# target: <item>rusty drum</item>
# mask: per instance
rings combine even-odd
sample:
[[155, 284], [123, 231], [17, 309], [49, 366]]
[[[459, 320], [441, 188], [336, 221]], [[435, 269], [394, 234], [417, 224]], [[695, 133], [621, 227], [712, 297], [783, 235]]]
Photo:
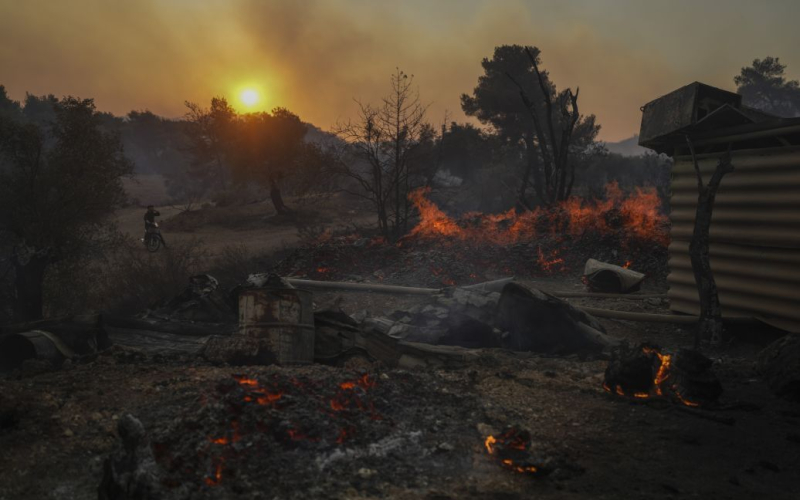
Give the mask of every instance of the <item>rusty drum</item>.
[[274, 358], [274, 362], [281, 365], [313, 364], [314, 348], [314, 324], [312, 298], [312, 292], [291, 288], [269, 286], [243, 290], [239, 295], [239, 334], [259, 339], [263, 346]]

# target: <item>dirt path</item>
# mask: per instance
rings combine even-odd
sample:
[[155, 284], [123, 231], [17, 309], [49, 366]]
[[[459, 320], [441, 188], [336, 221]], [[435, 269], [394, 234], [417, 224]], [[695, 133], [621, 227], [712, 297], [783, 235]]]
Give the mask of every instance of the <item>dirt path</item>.
[[[374, 226], [374, 218], [371, 214], [343, 209], [334, 199], [327, 202], [298, 210], [297, 214], [290, 216], [277, 216], [268, 202], [255, 203], [231, 207], [209, 208], [197, 208], [189, 212], [183, 212], [178, 206], [157, 206], [162, 234], [168, 244], [186, 243], [199, 240], [212, 257], [217, 255], [228, 245], [242, 246], [254, 254], [263, 254], [299, 244], [304, 230], [312, 234], [327, 229], [333, 231], [356, 228], [370, 228]], [[136, 239], [143, 237], [143, 217], [145, 209], [138, 207], [121, 209], [114, 218], [122, 233]]]

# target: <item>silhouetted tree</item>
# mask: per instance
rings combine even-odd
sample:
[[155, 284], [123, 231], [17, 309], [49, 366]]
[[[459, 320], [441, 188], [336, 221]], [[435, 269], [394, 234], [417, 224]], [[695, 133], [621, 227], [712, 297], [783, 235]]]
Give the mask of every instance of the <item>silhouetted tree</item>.
[[[111, 212], [126, 199], [120, 177], [132, 173], [132, 165], [124, 156], [118, 135], [103, 129], [93, 101], [69, 97], [59, 100], [28, 97], [20, 115], [15, 117], [0, 112], [0, 235], [0, 239], [10, 243], [10, 259], [14, 275], [14, 313], [19, 320], [40, 318], [43, 313], [43, 286], [47, 270], [52, 264], [90, 250], [98, 245]], [[53, 122], [48, 127], [41, 122], [51, 115]], [[53, 109], [49, 113], [42, 103], [50, 103]]]
[[159, 174], [167, 176], [173, 176], [186, 168], [189, 161], [189, 156], [186, 151], [188, 144], [186, 133], [186, 122], [164, 118], [149, 111], [130, 111], [120, 125], [121, 138], [127, 155], [133, 162], [136, 173], [141, 174]]
[[302, 159], [308, 159], [306, 148], [310, 146], [305, 143], [304, 138], [308, 129], [298, 116], [284, 108], [276, 108], [270, 113], [251, 113], [237, 117], [235, 131], [231, 139], [231, 161], [235, 176], [240, 180], [255, 181], [269, 189], [271, 200], [277, 213], [285, 214], [291, 211], [283, 201], [280, 184], [287, 176], [302, 170]]
[[524, 143], [527, 159], [517, 195], [520, 206], [531, 208], [526, 193], [531, 184], [542, 203], [549, 204], [568, 198], [574, 183], [575, 164], [572, 160], [573, 155], [584, 151], [594, 142], [600, 127], [596, 124], [594, 115], [582, 116], [577, 107], [578, 93], [567, 89], [559, 93], [546, 71], [540, 70], [539, 48], [514, 45], [496, 47], [493, 59], [483, 59], [482, 64], [484, 71], [471, 95], [464, 94], [461, 99], [464, 112], [493, 127], [500, 138], [511, 143]]
[[800, 83], [796, 80], [787, 80], [785, 74], [786, 65], [780, 63], [779, 58], [769, 56], [762, 59], [755, 59], [751, 66], [742, 68], [740, 74], [734, 77], [734, 81], [737, 86], [737, 92], [742, 95], [744, 104], [774, 115], [785, 117], [791, 117], [800, 116]]
[[187, 201], [189, 206], [214, 191], [220, 191], [228, 186], [230, 178], [228, 160], [236, 114], [225, 98], [214, 97], [209, 108], [204, 108], [194, 103], [188, 102], [184, 103], [188, 109], [185, 119], [185, 131], [188, 142], [186, 150], [190, 157], [190, 161], [181, 172], [168, 178], [168, 186], [172, 192]]
[[339, 125], [335, 133], [347, 144], [348, 157], [340, 156], [337, 162], [336, 172], [353, 180], [360, 186], [360, 190], [348, 192], [370, 201], [375, 209], [381, 233], [388, 238], [395, 239], [403, 235], [408, 229], [410, 206], [408, 195], [412, 190], [424, 183], [428, 176], [421, 155], [421, 146], [431, 139], [433, 131], [424, 121], [427, 107], [421, 103], [418, 92], [413, 88], [413, 77], [398, 69], [390, 78], [391, 91], [378, 106], [358, 102], [359, 108], [358, 118]]
[[491, 163], [496, 150], [500, 145], [500, 141], [494, 136], [469, 123], [460, 124], [452, 121], [448, 126], [443, 129], [441, 139], [441, 168], [446, 169], [451, 173], [467, 180], [471, 180], [479, 169]]

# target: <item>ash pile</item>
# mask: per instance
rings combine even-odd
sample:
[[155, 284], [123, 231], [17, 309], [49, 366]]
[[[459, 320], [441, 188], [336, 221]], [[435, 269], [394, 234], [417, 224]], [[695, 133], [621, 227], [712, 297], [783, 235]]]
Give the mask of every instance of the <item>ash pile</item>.
[[131, 414], [123, 418], [119, 426], [123, 445], [107, 460], [99, 498], [264, 498], [292, 498], [324, 496], [347, 490], [355, 480], [368, 490], [388, 484], [407, 489], [426, 487], [439, 477], [463, 473], [473, 467], [470, 452], [481, 439], [475, 425], [484, 417], [475, 396], [463, 396], [439, 383], [407, 372], [348, 374], [325, 366], [289, 371], [274, 367], [253, 375], [227, 378], [197, 396], [186, 411], [161, 419], [148, 430]]

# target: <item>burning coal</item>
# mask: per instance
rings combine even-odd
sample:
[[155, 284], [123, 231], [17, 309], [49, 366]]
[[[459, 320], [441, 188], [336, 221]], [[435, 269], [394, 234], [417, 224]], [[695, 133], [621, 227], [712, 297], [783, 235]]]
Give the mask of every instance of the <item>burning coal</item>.
[[604, 389], [609, 393], [624, 397], [631, 397], [636, 399], [665, 398], [690, 407], [695, 407], [716, 401], [722, 392], [721, 386], [711, 370], [712, 361], [696, 351], [682, 349], [676, 354], [668, 354], [655, 346], [644, 344], [635, 349], [624, 345], [614, 352], [605, 373]]
[[624, 194], [615, 181], [605, 186], [605, 200], [585, 200], [573, 197], [552, 208], [537, 208], [531, 211], [517, 213], [514, 209], [498, 214], [468, 213], [458, 219], [451, 218], [429, 199], [430, 188], [422, 188], [410, 193], [409, 198], [419, 212], [421, 220], [409, 235], [429, 239], [440, 238], [470, 242], [474, 244], [504, 245], [533, 240], [537, 235], [550, 234], [563, 234], [577, 237], [587, 232], [608, 233], [619, 230], [624, 231], [628, 239], [636, 239], [656, 242], [665, 247], [668, 243], [668, 237], [664, 229], [669, 219], [663, 212], [661, 201], [654, 188], [636, 188], [634, 193]]
[[531, 440], [530, 432], [514, 427], [510, 427], [500, 434], [496, 436], [490, 435], [485, 439], [484, 444], [488, 453], [497, 459], [504, 468], [520, 473], [532, 474], [538, 471], [537, 466], [533, 464], [530, 456]]

